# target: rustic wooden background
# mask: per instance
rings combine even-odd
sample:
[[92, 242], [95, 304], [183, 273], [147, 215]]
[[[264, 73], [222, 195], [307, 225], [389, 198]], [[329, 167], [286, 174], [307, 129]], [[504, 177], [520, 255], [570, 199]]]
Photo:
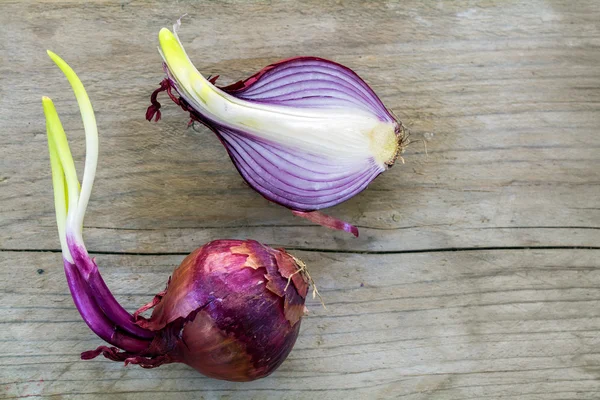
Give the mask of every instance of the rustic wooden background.
[[[305, 1], [97, 1], [90, 4], [74, 0], [1, 1], [0, 17], [0, 398], [161, 399], [169, 397], [197, 399], [378, 399], [596, 399], [600, 397], [600, 5], [599, 1]], [[252, 238], [274, 246], [284, 246], [307, 262], [329, 308], [311, 300], [297, 345], [281, 368], [265, 380], [241, 384], [211, 380], [180, 364], [148, 370], [103, 360], [81, 361], [78, 354], [102, 343], [86, 327], [72, 304], [63, 274], [55, 224], [41, 95], [53, 97], [62, 118], [81, 173], [84, 137], [74, 97], [63, 76], [44, 50], [53, 49], [75, 68], [86, 86], [96, 110], [101, 142], [98, 176], [85, 224], [86, 242], [115, 294], [132, 311], [163, 287], [170, 272], [195, 247], [216, 238]], [[168, 100], [163, 102], [164, 119], [156, 125], [143, 119], [149, 95], [163, 77], [156, 34], [186, 12], [181, 36], [194, 62], [204, 74], [221, 74], [221, 84], [242, 78], [279, 59], [301, 54], [326, 57], [354, 68], [429, 149], [426, 157], [422, 142], [408, 148], [405, 162], [380, 177], [364, 193], [328, 212], [360, 226], [360, 239], [313, 225], [268, 202], [245, 186], [216, 138], [207, 129], [186, 129], [187, 116]]]

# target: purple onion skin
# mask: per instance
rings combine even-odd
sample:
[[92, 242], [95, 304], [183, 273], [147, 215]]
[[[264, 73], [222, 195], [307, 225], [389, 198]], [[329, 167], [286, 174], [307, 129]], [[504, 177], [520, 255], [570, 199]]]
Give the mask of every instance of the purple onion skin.
[[179, 362], [187, 364], [206, 376], [231, 381], [249, 381], [265, 377], [271, 373], [287, 358], [297, 339], [308, 286], [306, 279], [299, 273], [294, 274], [299, 267], [294, 258], [284, 251], [270, 248], [254, 241], [228, 240], [217, 240], [200, 247], [189, 255], [174, 272], [165, 292], [157, 295], [151, 317], [147, 319], [139, 317], [137, 323], [140, 327], [158, 332], [149, 348], [137, 354], [103, 346], [94, 351], [83, 353], [81, 358], [88, 359], [101, 354], [113, 360], [139, 364], [143, 367], [152, 368], [166, 363]]

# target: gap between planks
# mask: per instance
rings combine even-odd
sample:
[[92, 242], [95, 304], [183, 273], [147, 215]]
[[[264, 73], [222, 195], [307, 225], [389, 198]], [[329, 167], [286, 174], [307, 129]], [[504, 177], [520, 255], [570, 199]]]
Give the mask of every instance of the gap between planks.
[[[427, 253], [456, 252], [496, 251], [544, 250], [600, 250], [600, 246], [509, 246], [487, 247], [468, 247], [462, 248], [456, 247], [440, 248], [391, 251], [377, 251], [321, 249], [315, 248], [291, 247], [285, 246], [286, 250], [295, 251], [326, 253], [351, 254], [404, 254]], [[144, 256], [161, 256], [188, 255], [190, 252], [123, 252], [99, 251], [87, 250], [90, 255], [121, 255]], [[16, 249], [0, 249], [0, 252], [45, 253], [61, 253], [62, 249]]]

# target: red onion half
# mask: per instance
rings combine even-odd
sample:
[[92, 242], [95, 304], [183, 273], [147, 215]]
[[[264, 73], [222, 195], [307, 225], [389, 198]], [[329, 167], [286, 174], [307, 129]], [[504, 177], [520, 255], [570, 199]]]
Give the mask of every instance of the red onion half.
[[[94, 180], [98, 155], [98, 136], [93, 109], [83, 86], [73, 70], [56, 54], [47, 52], [67, 77], [75, 93], [81, 112], [86, 134], [86, 163], [83, 179], [80, 187], [66, 136], [51, 99], [43, 97], [43, 105], [46, 119], [57, 221], [66, 277], [76, 307], [91, 330], [112, 346], [101, 346], [94, 350], [82, 353], [82, 359], [91, 359], [101, 354], [110, 359], [152, 368], [167, 363], [182, 362], [211, 377], [235, 381], [246, 381], [265, 377], [276, 369], [289, 354], [297, 338], [310, 279], [302, 262], [281, 249], [274, 249], [251, 240], [218, 240], [208, 243], [192, 252], [173, 273], [165, 290], [132, 315], [117, 302], [103, 280], [94, 259], [89, 256], [82, 238], [83, 219]], [[139, 314], [153, 308], [151, 316], [145, 319]]]
[[216, 78], [207, 81], [196, 69], [189, 59], [176, 34], [179, 22], [173, 33], [164, 27], [159, 33], [160, 51], [167, 77], [151, 97], [152, 104], [145, 115], [148, 120], [160, 118], [160, 105], [157, 100], [158, 92], [167, 91], [172, 100], [190, 114], [191, 118], [209, 127], [219, 138], [227, 150], [232, 161], [246, 182], [267, 199], [291, 209], [297, 215], [331, 228], [345, 230], [358, 236], [357, 227], [315, 211], [339, 204], [361, 192], [379, 175], [393, 165], [398, 156], [403, 150], [406, 138], [402, 124], [383, 104], [371, 88], [351, 69], [331, 61], [315, 57], [298, 57], [281, 61], [266, 67], [249, 78], [231, 85], [219, 88], [214, 85]]

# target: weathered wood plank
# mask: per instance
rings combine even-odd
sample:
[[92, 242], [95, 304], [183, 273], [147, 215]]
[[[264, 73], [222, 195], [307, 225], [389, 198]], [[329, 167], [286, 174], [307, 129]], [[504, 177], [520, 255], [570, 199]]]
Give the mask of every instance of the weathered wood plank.
[[[76, 399], [240, 398], [273, 399], [319, 398], [488, 399], [595, 399], [599, 397], [600, 268], [597, 250], [571, 249], [600, 247], [600, 69], [600, 3], [593, 1], [493, 1], [395, 2], [323, 1], [295, 2], [247, 1], [145, 1], [7, 0], [0, 2], [0, 348], [0, 398], [34, 397]], [[80, 362], [78, 354], [99, 344], [74, 309], [60, 265], [40, 96], [47, 95], [55, 100], [81, 172], [84, 141], [78, 109], [65, 79], [45, 55], [47, 47], [57, 52], [77, 70], [88, 90], [97, 113], [101, 144], [98, 176], [85, 224], [86, 244], [97, 256], [109, 285], [128, 309], [135, 309], [163, 287], [169, 273], [194, 247], [218, 237], [250, 238], [291, 249], [308, 262], [329, 307], [325, 311], [313, 300], [291, 357], [270, 378], [242, 385], [210, 380], [179, 364], [148, 371], [101, 360]], [[217, 139], [205, 129], [186, 129], [186, 115], [165, 99], [162, 122], [150, 125], [143, 118], [150, 94], [162, 77], [156, 37], [159, 28], [169, 25], [186, 12], [181, 35], [194, 62], [205, 74], [220, 74], [222, 84], [239, 79], [278, 59], [306, 53], [332, 59], [354, 68], [413, 132], [412, 138], [427, 141], [411, 145], [404, 156], [406, 162], [381, 176], [364, 193], [327, 212], [360, 226], [360, 239], [312, 225], [269, 203], [244, 185]]]
[[[599, 239], [600, 212], [596, 198], [600, 195], [599, 138], [599, 52], [591, 50], [600, 44], [598, 28], [588, 16], [599, 10], [594, 1], [569, 9], [565, 3], [493, 6], [466, 2], [406, 5], [357, 3], [347, 7], [330, 2], [303, 7], [257, 3], [213, 6], [208, 14], [203, 5], [186, 3], [165, 9], [150, 3], [96, 3], [77, 18], [78, 3], [53, 2], [52, 9], [36, 1], [26, 8], [20, 3], [5, 3], [7, 22], [24, 40], [3, 40], [0, 71], [12, 90], [2, 89], [4, 135], [0, 136], [5, 155], [2, 173], [0, 247], [7, 249], [56, 249], [49, 172], [39, 100], [43, 93], [55, 98], [79, 160], [84, 147], [78, 112], [64, 79], [43, 53], [43, 48], [52, 48], [72, 63], [86, 83], [98, 114], [102, 144], [98, 180], [86, 222], [89, 227], [129, 229], [117, 238], [113, 230], [88, 231], [90, 248], [98, 251], [185, 252], [193, 244], [215, 237], [254, 237], [267, 242], [306, 248], [388, 251], [434, 248], [502, 246], [594, 246]], [[205, 73], [221, 73], [224, 83], [248, 75], [276, 58], [310, 53], [331, 58], [352, 66], [373, 85], [382, 98], [412, 129], [415, 138], [428, 138], [428, 158], [418, 142], [405, 155], [408, 164], [394, 167], [358, 197], [329, 211], [361, 227], [364, 238], [356, 240], [312, 226], [271, 204], [245, 186], [215, 137], [203, 128], [200, 133], [185, 129], [186, 116], [172, 104], [165, 103], [163, 122], [153, 125], [142, 120], [149, 95], [161, 78], [160, 60], [156, 52], [156, 31], [185, 10], [191, 14], [181, 33], [193, 58]], [[243, 21], [230, 13], [234, 10], [254, 17]], [[285, 22], [291, 28], [274, 35]]]
[[[0, 259], [1, 288], [0, 337], [0, 391], [5, 397], [31, 395], [51, 396], [116, 395], [131, 394], [130, 398], [160, 398], [166, 394], [191, 397], [228, 395], [234, 398], [306, 398], [317, 395], [326, 399], [349, 398], [465, 399], [470, 398], [594, 398], [600, 388], [597, 347], [600, 343], [600, 267], [597, 251], [469, 251], [411, 254], [370, 255], [302, 252], [295, 253], [309, 264], [328, 307], [326, 311], [315, 301], [310, 301], [310, 315], [303, 320], [300, 338], [289, 359], [270, 378], [247, 384], [231, 384], [205, 378], [183, 365], [167, 365], [151, 371], [101, 360], [80, 362], [77, 354], [100, 343], [80, 319], [69, 296], [57, 253], [27, 253], [29, 264], [22, 264], [23, 253], [3, 252]], [[128, 309], [134, 309], [162, 288], [167, 276], [182, 256], [114, 256], [101, 255], [97, 258], [111, 288]]]

